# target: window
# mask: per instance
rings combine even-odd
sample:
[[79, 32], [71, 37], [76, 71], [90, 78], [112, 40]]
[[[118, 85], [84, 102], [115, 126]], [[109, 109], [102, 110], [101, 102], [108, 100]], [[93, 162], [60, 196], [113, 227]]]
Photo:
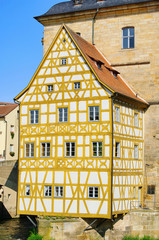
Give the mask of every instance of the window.
[[10, 152], [13, 152], [14, 150], [13, 144], [10, 144]]
[[134, 148], [134, 158], [137, 159], [138, 159], [138, 145], [135, 145]]
[[10, 131], [13, 132], [14, 132], [14, 125], [11, 125], [10, 127]]
[[48, 185], [47, 185], [45, 186], [44, 187], [44, 197], [51, 197], [52, 195], [52, 186]]
[[25, 196], [30, 196], [30, 185], [25, 185]]
[[62, 58], [61, 61], [61, 65], [66, 65], [67, 63], [67, 59], [66, 58]]
[[58, 109], [59, 113], [59, 122], [67, 122], [68, 120], [68, 108], [60, 108]]
[[54, 197], [63, 197], [63, 186], [55, 186], [54, 189]]
[[41, 143], [41, 157], [49, 157], [50, 155], [50, 143]]
[[77, 35], [81, 36], [81, 33], [80, 32], [76, 32]]
[[34, 143], [26, 143], [25, 146], [25, 156], [28, 157], [34, 157]]
[[74, 89], [80, 89], [80, 82], [75, 82], [74, 85]]
[[19, 119], [19, 110], [17, 110], [17, 119]]
[[115, 157], [120, 158], [120, 144], [121, 143], [117, 142], [115, 144]]
[[47, 85], [47, 90], [48, 92], [52, 92], [53, 90], [53, 85]]
[[68, 157], [74, 157], [75, 155], [75, 142], [66, 142], [65, 144], [65, 148], [66, 152], [65, 150], [65, 156]]
[[116, 106], [115, 107], [115, 120], [116, 122], [120, 122], [120, 108]]
[[38, 124], [39, 122], [39, 110], [30, 110], [30, 124]]
[[98, 198], [99, 196], [99, 188], [97, 187], [88, 187], [88, 197], [91, 198]]
[[90, 106], [89, 109], [89, 121], [99, 121], [99, 106]]
[[135, 113], [134, 116], [134, 126], [137, 127], [138, 127], [138, 113]]
[[147, 194], [155, 194], [155, 185], [148, 185], [147, 188]]
[[93, 148], [93, 155], [92, 153], [93, 157], [102, 157], [103, 153], [103, 146], [102, 142], [92, 142], [93, 147], [92, 145]]
[[127, 27], [129, 28], [124, 28], [122, 29], [123, 37], [123, 49], [134, 48], [135, 43], [134, 38], [134, 27]]
[[67, 42], [66, 41], [65, 37], [64, 39], [63, 37], [63, 43]]

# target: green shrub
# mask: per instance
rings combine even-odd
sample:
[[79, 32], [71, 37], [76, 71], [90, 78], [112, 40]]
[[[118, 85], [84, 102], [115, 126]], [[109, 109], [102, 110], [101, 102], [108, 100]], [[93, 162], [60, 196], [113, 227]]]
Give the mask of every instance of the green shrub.
[[31, 232], [30, 230], [30, 236], [26, 239], [29, 240], [41, 240], [44, 238], [42, 236], [37, 233], [35, 229], [34, 228]]
[[130, 236], [126, 236], [122, 239], [125, 240], [140, 240], [138, 236], [134, 237]]
[[137, 237], [139, 236], [134, 237], [130, 236], [126, 236], [121, 240], [159, 240], [159, 238], [155, 239], [155, 238], [149, 236], [145, 236], [142, 238]]

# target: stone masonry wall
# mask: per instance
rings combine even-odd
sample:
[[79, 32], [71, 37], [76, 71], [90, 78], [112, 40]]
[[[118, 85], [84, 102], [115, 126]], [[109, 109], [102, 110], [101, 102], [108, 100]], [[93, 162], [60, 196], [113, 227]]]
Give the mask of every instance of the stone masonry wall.
[[[100, 219], [98, 220], [98, 224], [94, 225], [95, 229], [87, 231], [83, 231], [89, 226], [85, 220], [81, 219], [59, 219], [49, 220], [38, 218], [38, 229], [40, 235], [44, 236], [44, 240], [48, 240], [52, 238], [56, 240], [100, 240], [104, 238], [106, 240], [122, 240], [123, 236], [130, 235], [143, 237], [144, 235], [151, 236], [155, 237], [155, 238], [159, 237], [159, 211], [143, 210], [139, 210], [133, 211], [125, 215], [122, 220], [121, 218], [116, 219], [112, 222], [109, 220]], [[92, 218], [89, 222], [93, 222]], [[99, 224], [99, 221], [101, 221], [101, 224]]]

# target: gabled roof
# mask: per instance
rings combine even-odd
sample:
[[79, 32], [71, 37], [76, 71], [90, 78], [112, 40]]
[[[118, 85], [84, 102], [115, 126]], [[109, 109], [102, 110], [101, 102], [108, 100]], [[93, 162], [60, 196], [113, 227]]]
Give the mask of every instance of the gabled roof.
[[[32, 79], [28, 85], [15, 99], [16, 101], [21, 96], [28, 90], [35, 78], [53, 46], [58, 36], [62, 29], [63, 28], [64, 28], [86, 61], [86, 62], [96, 77], [99, 82], [103, 84], [104, 88], [105, 87], [114, 94], [116, 94], [121, 95], [120, 98], [121, 99], [121, 96], [127, 99], [128, 102], [135, 101], [135, 102], [137, 106], [137, 103], [144, 108], [146, 108], [148, 104], [144, 100], [137, 96], [137, 95], [120, 76], [116, 70], [112, 67], [111, 66], [102, 53], [93, 45], [85, 40], [65, 25], [63, 25], [60, 29], [58, 33], [50, 46], [42, 61], [34, 75]], [[100, 69], [99, 67], [100, 64]]]
[[[52, 15], [64, 14], [68, 13], [79, 12], [89, 10], [104, 8], [119, 6], [142, 3], [148, 2], [152, 2], [152, 0], [107, 0], [100, 1], [94, 0], [83, 0], [82, 3], [82, 4], [75, 5], [73, 1], [71, 0], [72, 1], [67, 1], [59, 3], [54, 5], [44, 14], [34, 18], [38, 20], [39, 17], [51, 16]], [[157, 0], [153, 0], [154, 1], [159, 1]]]
[[[65, 28], [69, 31], [69, 32], [82, 52], [85, 56], [87, 60], [92, 67], [98, 77], [102, 83], [112, 90], [112, 92], [120, 94], [124, 96], [132, 99], [136, 101], [143, 102], [141, 103], [147, 104], [145, 100], [141, 99], [128, 85], [121, 77], [115, 69], [111, 67], [111, 66], [107, 60], [101, 52], [93, 45], [85, 40], [73, 31], [68, 27]], [[99, 70], [97, 63], [98, 65], [98, 61], [101, 66]]]
[[12, 103], [0, 102], [0, 117], [4, 117], [10, 113], [12, 111], [19, 105], [17, 104]]

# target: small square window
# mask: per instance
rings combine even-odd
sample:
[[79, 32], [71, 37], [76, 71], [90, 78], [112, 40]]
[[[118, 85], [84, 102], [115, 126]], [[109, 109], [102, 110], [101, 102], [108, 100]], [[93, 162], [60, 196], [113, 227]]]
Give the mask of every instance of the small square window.
[[47, 185], [45, 186], [44, 187], [44, 197], [51, 197], [52, 195], [52, 186], [48, 185]]
[[25, 196], [30, 196], [30, 185], [25, 185]]
[[53, 90], [53, 85], [47, 85], [47, 90], [48, 92], [52, 92]]
[[67, 59], [66, 58], [62, 58], [61, 61], [61, 65], [66, 65], [67, 63]]
[[55, 186], [54, 189], [54, 197], [63, 197], [63, 186]]
[[88, 187], [88, 198], [99, 198], [99, 187]]
[[80, 89], [80, 82], [75, 82], [74, 85], [74, 89]]
[[147, 188], [147, 194], [153, 194], [151, 195], [155, 194], [155, 185], [148, 185]]
[[120, 144], [121, 143], [117, 142], [115, 144], [115, 157], [120, 158]]

